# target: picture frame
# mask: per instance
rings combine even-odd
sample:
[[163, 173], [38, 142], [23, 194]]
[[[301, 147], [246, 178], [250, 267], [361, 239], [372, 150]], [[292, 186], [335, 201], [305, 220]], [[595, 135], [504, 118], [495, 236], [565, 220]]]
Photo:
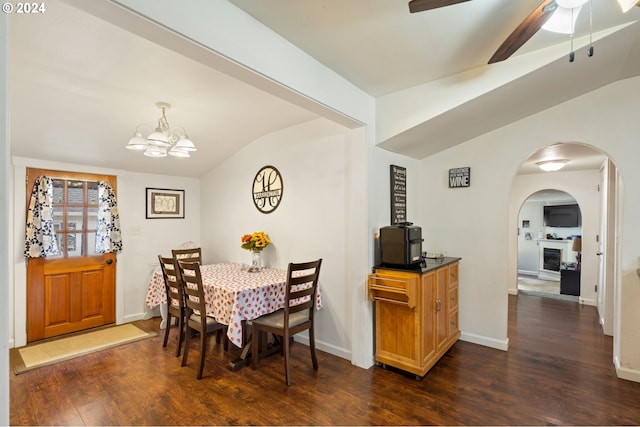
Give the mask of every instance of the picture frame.
[[184, 219], [184, 205], [185, 191], [172, 189], [146, 188], [146, 219]]

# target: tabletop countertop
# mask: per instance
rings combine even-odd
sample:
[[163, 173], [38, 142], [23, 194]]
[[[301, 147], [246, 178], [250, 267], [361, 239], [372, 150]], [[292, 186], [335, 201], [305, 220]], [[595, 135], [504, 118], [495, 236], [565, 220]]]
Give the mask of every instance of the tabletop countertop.
[[376, 269], [381, 269], [401, 271], [419, 273], [423, 274], [459, 261], [462, 258], [458, 257], [445, 257], [441, 258], [426, 258], [422, 263], [418, 264], [414, 267], [389, 266], [383, 265], [377, 265], [373, 267], [374, 273]]

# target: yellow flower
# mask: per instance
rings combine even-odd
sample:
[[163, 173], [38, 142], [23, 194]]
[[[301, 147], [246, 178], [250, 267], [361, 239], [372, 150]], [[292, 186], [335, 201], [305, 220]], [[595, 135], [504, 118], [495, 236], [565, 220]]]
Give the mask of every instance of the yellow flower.
[[260, 252], [262, 250], [271, 243], [271, 242], [267, 234], [262, 231], [257, 231], [250, 235], [246, 234], [241, 237], [241, 247], [244, 249], [256, 252]]

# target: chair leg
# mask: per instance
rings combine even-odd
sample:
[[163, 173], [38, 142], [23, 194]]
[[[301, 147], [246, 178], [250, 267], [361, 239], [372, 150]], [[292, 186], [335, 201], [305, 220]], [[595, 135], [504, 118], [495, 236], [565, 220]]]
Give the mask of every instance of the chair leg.
[[309, 340], [312, 362], [314, 370], [318, 370], [318, 364], [315, 350], [315, 346], [314, 329], [312, 326], [309, 330]]
[[283, 337], [284, 354], [285, 366], [285, 371], [286, 383], [289, 387], [291, 385], [290, 372], [289, 364], [290, 348], [290, 338], [287, 333]]
[[252, 365], [252, 369], [257, 369], [258, 365], [258, 356], [259, 358], [258, 349], [258, 345], [260, 332], [257, 328], [253, 327], [252, 329], [251, 340], [251, 353]]
[[175, 356], [179, 357], [181, 352], [183, 341], [184, 343], [185, 333], [184, 318], [182, 315], [178, 320], [179, 335], [178, 342], [178, 343]]
[[167, 320], [165, 328], [165, 332], [163, 344], [163, 348], [166, 348], [167, 346], [170, 329], [172, 318], [172, 317], [171, 313], [167, 313]]
[[198, 369], [197, 378], [198, 380], [202, 378], [205, 360], [208, 333], [207, 335], [206, 331], [201, 331], [201, 347], [199, 367]]
[[186, 332], [185, 345], [181, 366], [185, 367], [187, 363], [188, 353], [189, 351], [192, 332], [192, 330], [187, 324], [185, 328]]
[[222, 331], [223, 331], [223, 348], [225, 352], [227, 352], [229, 348], [229, 340], [227, 336], [228, 328], [229, 327], [225, 326]]

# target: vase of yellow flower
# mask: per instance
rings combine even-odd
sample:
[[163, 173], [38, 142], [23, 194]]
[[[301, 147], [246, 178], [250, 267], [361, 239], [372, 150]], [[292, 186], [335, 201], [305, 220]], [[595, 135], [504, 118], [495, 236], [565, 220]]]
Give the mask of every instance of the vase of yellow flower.
[[271, 242], [268, 235], [262, 231], [258, 231], [251, 234], [246, 234], [241, 237], [241, 248], [248, 250], [252, 253], [252, 260], [250, 268], [247, 270], [250, 272], [258, 272], [261, 268], [261, 251], [268, 246]]

